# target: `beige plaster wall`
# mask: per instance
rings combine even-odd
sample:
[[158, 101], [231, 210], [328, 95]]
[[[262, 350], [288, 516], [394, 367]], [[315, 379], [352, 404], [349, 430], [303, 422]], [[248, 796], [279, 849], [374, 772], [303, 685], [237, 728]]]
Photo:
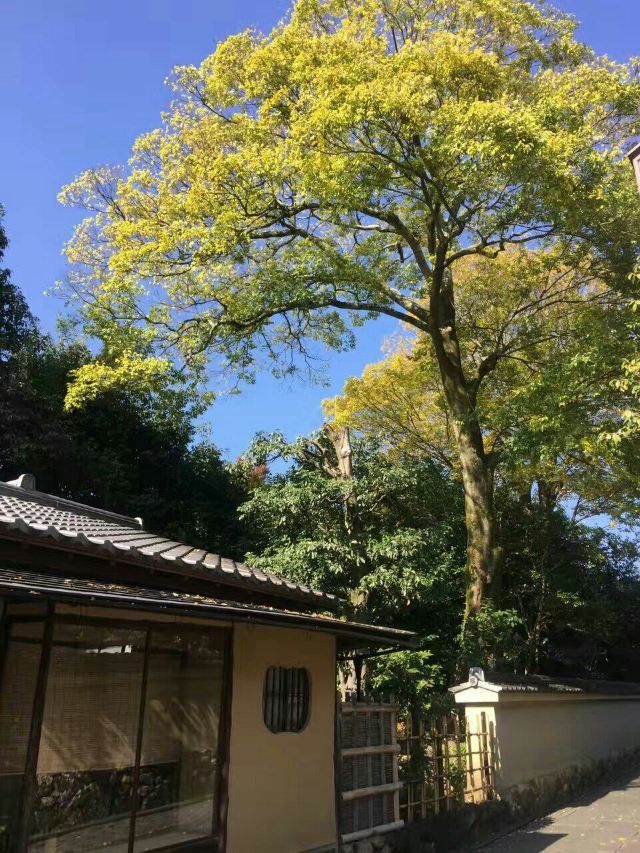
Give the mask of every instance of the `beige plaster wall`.
[[[335, 660], [335, 637], [305, 630], [238, 624], [234, 628], [233, 661], [233, 692], [231, 712], [229, 803], [227, 823], [227, 851], [231, 853], [297, 853], [335, 841], [334, 746], [334, 726], [336, 683]], [[262, 710], [263, 680], [269, 666], [305, 667], [310, 673], [311, 705], [309, 722], [302, 732], [273, 734], [264, 724]]]
[[469, 730], [478, 731], [480, 713], [485, 712], [488, 729], [493, 730], [496, 755], [496, 785], [500, 794], [504, 796], [513, 788], [544, 777], [556, 776], [574, 768], [587, 765], [595, 761], [610, 759], [628, 750], [640, 748], [640, 699], [596, 698], [585, 697], [568, 699], [565, 695], [529, 701], [502, 699], [491, 704], [464, 704]]

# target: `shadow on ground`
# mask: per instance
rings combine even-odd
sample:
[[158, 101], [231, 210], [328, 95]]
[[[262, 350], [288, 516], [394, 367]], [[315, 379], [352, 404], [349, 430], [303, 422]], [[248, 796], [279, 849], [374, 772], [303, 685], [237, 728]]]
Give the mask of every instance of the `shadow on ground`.
[[607, 775], [598, 785], [573, 796], [561, 798], [551, 805], [552, 811], [542, 817], [535, 818], [517, 827], [505, 827], [499, 835], [472, 845], [458, 846], [458, 850], [481, 850], [486, 853], [534, 853], [545, 851], [552, 853], [599, 853], [603, 851], [626, 853], [640, 853], [640, 765], [636, 762], [634, 766], [619, 768], [616, 774]]

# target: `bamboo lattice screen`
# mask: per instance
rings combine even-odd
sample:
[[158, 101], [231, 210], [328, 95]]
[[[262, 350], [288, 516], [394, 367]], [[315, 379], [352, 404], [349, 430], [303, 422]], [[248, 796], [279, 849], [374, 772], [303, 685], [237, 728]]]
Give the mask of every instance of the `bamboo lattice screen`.
[[396, 707], [390, 704], [343, 703], [341, 717], [342, 750], [341, 755], [341, 835], [345, 842], [401, 826], [399, 815], [399, 793], [401, 786], [398, 775], [398, 758], [399, 748], [396, 738]]
[[406, 822], [457, 809], [466, 803], [480, 803], [495, 797], [493, 733], [487, 723], [485, 714], [481, 713], [477, 732], [468, 733], [463, 715], [453, 713], [440, 717], [409, 716], [398, 723], [398, 738], [400, 749], [400, 777], [403, 781], [400, 806], [401, 816]]
[[495, 798], [493, 732], [483, 713], [479, 716], [477, 731], [467, 732], [464, 716], [455, 712], [439, 717], [415, 715], [399, 718], [396, 707], [390, 703], [367, 704], [343, 702], [341, 708], [340, 828], [344, 843], [397, 828], [408, 822], [460, 808], [466, 803], [478, 803]]

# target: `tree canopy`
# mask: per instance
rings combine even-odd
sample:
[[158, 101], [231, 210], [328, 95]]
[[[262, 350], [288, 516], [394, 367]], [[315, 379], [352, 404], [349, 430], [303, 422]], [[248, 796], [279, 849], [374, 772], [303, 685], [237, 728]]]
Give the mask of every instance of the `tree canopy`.
[[637, 63], [618, 64], [597, 55], [575, 38], [576, 21], [545, 3], [523, 0], [348, 0], [298, 0], [288, 18], [267, 36], [248, 31], [228, 38], [199, 67], [177, 68], [173, 81], [176, 99], [162, 127], [136, 140], [129, 170], [91, 169], [63, 190], [60, 198], [90, 211], [66, 248], [71, 264], [70, 292], [78, 298], [87, 331], [103, 341], [101, 359], [79, 370], [68, 400], [72, 405], [110, 383], [126, 381], [146, 387], [179, 366], [198, 377], [212, 360], [239, 377], [251, 377], [265, 357], [286, 372], [295, 368], [298, 354], [313, 365], [314, 344], [339, 350], [353, 343], [353, 326], [381, 313], [398, 319], [427, 336], [455, 441], [464, 486], [467, 536], [467, 615], [478, 614], [486, 598], [500, 597], [502, 553], [495, 521], [494, 489], [495, 459], [486, 442], [478, 399], [485, 378], [496, 369], [498, 351], [491, 345], [471, 359], [463, 350], [457, 322], [457, 278], [472, 258], [495, 259], [509, 248], [526, 245], [549, 248], [557, 266], [623, 289], [637, 255], [638, 211], [636, 189], [622, 154], [640, 127], [640, 86]]
[[107, 168], [91, 169], [62, 191], [61, 200], [91, 210], [66, 249], [71, 262], [80, 265], [71, 284], [91, 300], [85, 316], [105, 338], [104, 361], [114, 367], [138, 344], [153, 342], [190, 361], [202, 352], [221, 351], [237, 368], [250, 369], [256, 348], [304, 347], [304, 339], [316, 337], [331, 345], [350, 343], [347, 328], [334, 309], [391, 314], [429, 332], [429, 286], [436, 267], [451, 268], [467, 255], [493, 256], [509, 245], [538, 241], [552, 235], [564, 240], [566, 252], [580, 244], [606, 262], [606, 275], [629, 271], [637, 225], [635, 189], [621, 158], [626, 141], [637, 131], [640, 94], [636, 67], [619, 65], [597, 56], [573, 38], [575, 22], [545, 4], [521, 0], [430, 2], [424, 4], [303, 0], [297, 3], [290, 19], [266, 37], [248, 31], [228, 39], [199, 67], [177, 68], [172, 82], [177, 97], [163, 127], [137, 140], [128, 174]]
[[377, 620], [396, 619], [403, 610], [408, 624], [412, 605], [427, 595], [435, 612], [450, 593], [453, 576], [457, 574], [461, 596], [463, 558], [462, 490], [429, 458], [403, 465], [395, 463], [370, 442], [356, 441], [348, 451], [353, 454], [353, 465], [348, 476], [340, 474], [335, 446], [325, 432], [288, 444], [281, 435], [258, 436], [247, 451], [246, 459], [269, 468], [275, 458], [286, 460], [290, 465], [284, 473], [269, 475], [267, 486], [258, 485], [240, 511], [256, 531], [256, 554], [249, 555], [253, 565], [267, 565], [287, 577], [305, 578], [305, 582], [349, 599], [358, 591], [360, 608], [377, 616]]
[[[629, 368], [637, 350], [637, 314], [631, 288], [622, 292], [571, 269], [556, 265], [550, 251], [522, 249], [505, 252], [496, 260], [474, 259], [457, 277], [457, 326], [468, 373], [479, 367], [477, 363], [489, 349], [495, 353], [495, 365], [482, 384], [476, 403], [487, 450], [494, 456], [497, 478], [526, 494], [538, 480], [554, 491], [555, 499], [573, 498], [578, 517], [605, 513], [629, 519], [636, 515], [640, 490], [638, 459], [640, 432], [633, 428], [628, 415], [637, 404], [637, 392], [629, 381]], [[387, 358], [366, 368], [361, 376], [348, 379], [343, 394], [325, 402], [325, 411], [338, 425], [350, 427], [381, 442], [398, 459], [434, 457], [459, 477], [459, 465], [450, 418], [434, 362], [424, 353], [429, 344], [423, 337], [402, 336], [394, 340]]]

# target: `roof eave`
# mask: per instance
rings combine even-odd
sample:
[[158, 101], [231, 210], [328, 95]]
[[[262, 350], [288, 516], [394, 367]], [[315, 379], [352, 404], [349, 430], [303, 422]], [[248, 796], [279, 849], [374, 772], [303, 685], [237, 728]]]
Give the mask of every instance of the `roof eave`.
[[[201, 581], [251, 591], [262, 598], [270, 596], [318, 611], [326, 610], [341, 613], [346, 604], [335, 596], [254, 568], [232, 559], [145, 530], [140, 519], [121, 515], [38, 491], [34, 487], [34, 477], [24, 475], [14, 482], [0, 482], [0, 499], [8, 504], [4, 509], [0, 506], [0, 537], [30, 541], [41, 546], [60, 549], [69, 554], [84, 554], [107, 559], [113, 564], [145, 566], [150, 571], [158, 570], [182, 576], [198, 577]], [[97, 531], [85, 523], [87, 519], [95, 520], [98, 525]], [[53, 509], [54, 513], [41, 512], [42, 508]], [[64, 518], [56, 520], [56, 512]]]
[[317, 615], [291, 612], [227, 603], [161, 601], [157, 598], [138, 597], [134, 599], [99, 590], [81, 590], [51, 585], [28, 583], [26, 578], [24, 584], [17, 580], [11, 584], [0, 585], [0, 591], [15, 597], [28, 596], [30, 600], [39, 599], [64, 603], [91, 604], [145, 612], [159, 612], [176, 615], [206, 617], [228, 621], [295, 627], [331, 634], [339, 638], [344, 647], [353, 648], [355, 643], [364, 643], [379, 647], [414, 648], [418, 639], [410, 632], [323, 617]]
[[640, 142], [638, 142], [627, 152], [627, 156], [629, 160], [633, 163], [637, 159], [640, 157]]

